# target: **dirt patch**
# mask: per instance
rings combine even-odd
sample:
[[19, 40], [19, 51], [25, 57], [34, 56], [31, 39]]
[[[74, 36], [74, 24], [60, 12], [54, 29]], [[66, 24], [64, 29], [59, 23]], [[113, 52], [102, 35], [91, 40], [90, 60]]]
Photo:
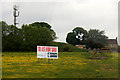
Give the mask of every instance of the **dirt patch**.
[[103, 59], [107, 59], [107, 57], [94, 57], [92, 58], [86, 58], [88, 59], [99, 60]]

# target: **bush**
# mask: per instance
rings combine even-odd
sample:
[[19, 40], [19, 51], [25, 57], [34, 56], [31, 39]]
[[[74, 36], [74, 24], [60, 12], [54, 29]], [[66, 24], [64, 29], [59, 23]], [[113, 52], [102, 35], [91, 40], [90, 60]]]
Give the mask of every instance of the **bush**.
[[70, 50], [70, 46], [68, 45], [64, 45], [63, 50], [63, 52], [69, 51]]
[[51, 46], [57, 46], [58, 47], [58, 51], [61, 52], [63, 52], [63, 47], [65, 44], [66, 43], [57, 42], [53, 42]]
[[87, 52], [88, 50], [87, 49], [83, 49], [73, 46], [69, 49], [72, 50], [74, 52]]
[[52, 46], [58, 46], [59, 53], [60, 52], [68, 52], [70, 50], [73, 52], [87, 52], [87, 50], [85, 49], [81, 49], [69, 44], [65, 43], [57, 42], [53, 42]]

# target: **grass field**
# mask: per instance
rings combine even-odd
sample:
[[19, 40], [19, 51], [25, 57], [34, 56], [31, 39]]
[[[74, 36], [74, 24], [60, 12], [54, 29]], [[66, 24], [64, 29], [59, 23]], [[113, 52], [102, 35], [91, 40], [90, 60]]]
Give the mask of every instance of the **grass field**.
[[57, 59], [50, 60], [50, 63], [48, 63], [48, 59], [43, 59], [43, 61], [39, 63], [38, 62], [37, 56], [35, 52], [24, 52], [26, 53], [21, 52], [17, 53], [18, 52], [3, 52], [2, 55], [2, 77], [5, 78], [117, 78], [118, 76], [118, 54], [116, 53], [99, 53], [94, 55], [92, 52], [59, 52], [59, 58]]

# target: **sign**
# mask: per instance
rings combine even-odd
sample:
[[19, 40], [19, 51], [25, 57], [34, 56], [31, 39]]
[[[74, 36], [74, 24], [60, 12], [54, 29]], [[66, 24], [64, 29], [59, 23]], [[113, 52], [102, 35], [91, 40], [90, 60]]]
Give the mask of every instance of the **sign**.
[[37, 58], [47, 58], [58, 59], [58, 47], [48, 46], [37, 46]]

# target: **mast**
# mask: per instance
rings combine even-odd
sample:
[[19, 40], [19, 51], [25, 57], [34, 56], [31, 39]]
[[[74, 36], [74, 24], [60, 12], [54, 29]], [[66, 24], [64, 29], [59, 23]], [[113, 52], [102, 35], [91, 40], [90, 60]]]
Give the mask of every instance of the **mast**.
[[14, 5], [13, 7], [14, 13], [13, 11], [14, 20], [14, 24], [16, 27], [18, 23], [19, 24], [17, 20], [17, 19], [19, 16], [19, 6]]

